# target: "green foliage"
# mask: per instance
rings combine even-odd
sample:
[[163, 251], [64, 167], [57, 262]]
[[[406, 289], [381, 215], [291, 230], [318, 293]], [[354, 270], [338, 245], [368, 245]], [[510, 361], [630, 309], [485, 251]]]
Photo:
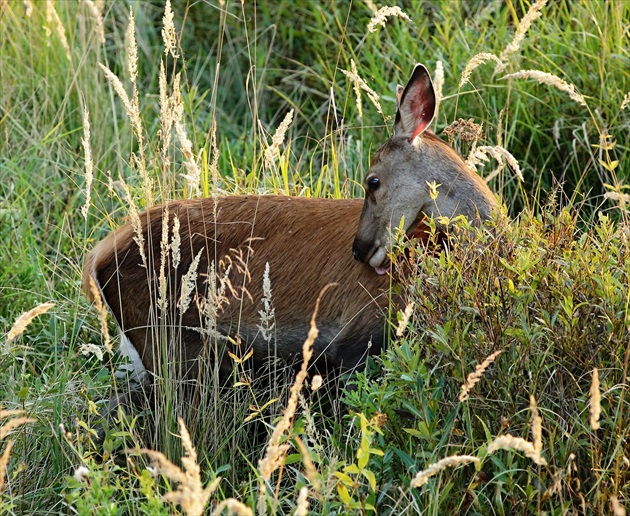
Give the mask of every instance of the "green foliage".
[[[617, 226], [604, 214], [592, 228], [580, 231], [575, 211], [549, 203], [537, 217], [526, 211], [516, 220], [497, 219], [492, 228], [477, 234], [471, 243], [467, 231], [453, 237], [453, 246], [437, 255], [428, 256], [424, 247], [400, 256], [399, 271], [409, 275], [404, 296], [414, 307], [403, 338], [393, 343], [386, 351], [378, 379], [360, 381], [361, 388], [347, 396], [349, 405], [368, 414], [385, 413], [389, 423], [382, 428], [390, 450], [397, 458], [396, 471], [410, 471], [454, 454], [470, 454], [484, 459], [480, 473], [469, 467], [443, 474], [418, 492], [420, 507], [442, 513], [480, 512], [527, 513], [584, 507], [593, 512], [606, 512], [611, 494], [629, 492], [630, 479], [624, 466], [630, 405], [627, 395], [629, 309], [629, 237], [627, 225]], [[485, 457], [485, 448], [495, 436], [506, 433], [528, 439], [530, 394], [535, 397], [543, 422], [543, 453], [550, 465], [539, 468], [528, 459], [508, 451]], [[466, 401], [458, 402], [460, 389], [475, 366], [496, 350], [504, 350], [489, 367]], [[601, 428], [593, 431], [588, 422], [593, 368], [600, 372], [602, 400]], [[377, 478], [380, 486], [390, 477]]]

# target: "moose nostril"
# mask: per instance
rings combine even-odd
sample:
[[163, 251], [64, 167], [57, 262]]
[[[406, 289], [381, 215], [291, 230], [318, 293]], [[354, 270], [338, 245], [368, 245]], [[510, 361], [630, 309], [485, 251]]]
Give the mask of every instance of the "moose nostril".
[[355, 260], [360, 261], [359, 256], [358, 249], [357, 251], [356, 245], [353, 245], [353, 256]]

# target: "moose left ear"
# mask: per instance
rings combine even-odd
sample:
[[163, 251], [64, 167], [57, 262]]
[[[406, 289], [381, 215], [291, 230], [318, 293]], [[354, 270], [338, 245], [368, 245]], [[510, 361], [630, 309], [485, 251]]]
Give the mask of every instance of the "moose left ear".
[[436, 100], [434, 89], [429, 73], [425, 66], [417, 63], [410, 78], [403, 90], [399, 85], [397, 91], [397, 97], [398, 109], [395, 122], [394, 131], [395, 135], [403, 135], [408, 136], [411, 142], [417, 136], [425, 131], [430, 124], [435, 114]]
[[398, 84], [396, 90], [396, 105], [397, 111], [399, 110], [402, 97], [405, 88], [402, 85]]

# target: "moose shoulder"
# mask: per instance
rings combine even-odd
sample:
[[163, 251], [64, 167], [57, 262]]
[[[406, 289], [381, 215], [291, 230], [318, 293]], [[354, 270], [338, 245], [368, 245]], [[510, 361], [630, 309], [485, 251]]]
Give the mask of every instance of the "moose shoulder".
[[[183, 379], [198, 377], [197, 358], [204, 354], [226, 371], [232, 367], [226, 353], [216, 354], [229, 336], [239, 336], [246, 349], [252, 348], [254, 364], [261, 365], [272, 355], [289, 362], [299, 358], [317, 298], [324, 287], [334, 284], [322, 297], [317, 318], [319, 336], [314, 346], [314, 358], [328, 370], [345, 371], [360, 367], [369, 353], [379, 352], [384, 341], [386, 316], [389, 298], [388, 256], [391, 228], [404, 219], [406, 233], [417, 235], [425, 216], [465, 216], [477, 222], [488, 218], [497, 201], [482, 180], [466, 168], [461, 158], [439, 139], [426, 132], [435, 111], [435, 93], [425, 66], [417, 65], [405, 89], [400, 87], [394, 135], [377, 151], [365, 180], [366, 200], [333, 200], [270, 196], [233, 196], [173, 202], [151, 208], [140, 215], [140, 229], [128, 223], [106, 236], [87, 256], [83, 274], [86, 295], [93, 299], [92, 281], [96, 284], [126, 338], [130, 341], [147, 371], [158, 372], [161, 356], [176, 357]], [[263, 286], [267, 268], [272, 297], [266, 311], [273, 311], [273, 321], [265, 327], [260, 318], [269, 289]], [[436, 199], [431, 199], [428, 182], [441, 185]]]

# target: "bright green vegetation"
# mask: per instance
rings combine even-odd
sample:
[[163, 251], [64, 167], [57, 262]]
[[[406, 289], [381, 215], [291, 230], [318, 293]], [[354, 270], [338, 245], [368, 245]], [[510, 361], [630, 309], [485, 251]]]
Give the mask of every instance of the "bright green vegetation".
[[[434, 257], [411, 250], [412, 275], [402, 288], [410, 303], [409, 319], [381, 357], [375, 357], [352, 391], [329, 385], [315, 393], [305, 390], [287, 441], [291, 444], [280, 472], [272, 475], [265, 501], [269, 512], [294, 513], [301, 487], [306, 487], [312, 513], [449, 514], [612, 513], [615, 501], [630, 509], [630, 395], [628, 391], [630, 352], [630, 229], [628, 222], [630, 151], [630, 102], [630, 2], [560, 1], [544, 6], [517, 49], [505, 57], [506, 70], [497, 72], [491, 59], [474, 69], [466, 85], [458, 86], [467, 63], [480, 52], [502, 55], [531, 4], [522, 1], [416, 2], [402, 9], [412, 20], [392, 18], [371, 34], [366, 28], [373, 13], [366, 2], [291, 1], [240, 3], [174, 2], [179, 57], [165, 54], [161, 34], [164, 5], [132, 2], [138, 48], [137, 88], [145, 142], [141, 149], [122, 103], [98, 63], [106, 65], [132, 91], [124, 54], [130, 5], [119, 1], [103, 3], [104, 41], [100, 41], [95, 14], [99, 2], [34, 2], [31, 16], [26, 1], [0, 3], [0, 407], [36, 419], [0, 438], [0, 467], [8, 459], [7, 477], [0, 471], [0, 513], [167, 514], [180, 509], [161, 500], [176, 484], [147, 471], [149, 461], [138, 454], [122, 465], [116, 458], [124, 447], [151, 447], [179, 465], [183, 447], [169, 397], [159, 413], [137, 417], [108, 430], [104, 445], [94, 442], [100, 408], [110, 395], [114, 357], [80, 353], [82, 344], [103, 345], [99, 321], [80, 290], [80, 270], [86, 250], [130, 213], [121, 178], [139, 210], [148, 203], [190, 196], [185, 157], [176, 136], [164, 155], [160, 132], [159, 69], [164, 60], [169, 94], [180, 72], [183, 121], [201, 177], [201, 194], [250, 192], [339, 197], [359, 196], [370, 156], [391, 130], [396, 83], [405, 83], [415, 62], [423, 62], [434, 76], [439, 61], [444, 69], [443, 99], [432, 128], [438, 135], [459, 118], [481, 124], [481, 138], [473, 143], [455, 134], [453, 144], [465, 157], [473, 146], [503, 146], [517, 159], [524, 182], [506, 164], [489, 183], [505, 204], [510, 221], [499, 218], [494, 232]], [[223, 476], [211, 503], [233, 497], [256, 509], [264, 447], [283, 410], [292, 377], [277, 379], [273, 391], [229, 387], [203, 405], [182, 411], [198, 454], [203, 485]], [[455, 455], [471, 455], [479, 461], [443, 470], [419, 487], [410, 487], [411, 478], [437, 461]], [[87, 218], [80, 212], [86, 201], [83, 108], [89, 112], [94, 178]], [[586, 106], [555, 86], [523, 78], [502, 78], [522, 70], [545, 71], [574, 86]], [[507, 434], [541, 445], [535, 460], [524, 451], [487, 451], [494, 438]], [[6, 335], [19, 315], [45, 301], [56, 304], [10, 343]], [[358, 75], [379, 95], [384, 117], [363, 92], [360, 119], [352, 82], [341, 70], [351, 71], [353, 60]], [[265, 163], [265, 151], [289, 110], [294, 117], [274, 162]], [[477, 366], [496, 350], [502, 350], [471, 389], [467, 401], [459, 401], [461, 387]], [[48, 4], [56, 8], [67, 42], [65, 49]], [[71, 478], [82, 464], [89, 469], [87, 482]], [[599, 430], [590, 423], [592, 408], [600, 404]], [[479, 172], [488, 177], [499, 164], [492, 158]], [[142, 167], [153, 184], [149, 193], [143, 188]], [[595, 368], [601, 385], [591, 393]], [[542, 429], [538, 440], [535, 413], [540, 414]], [[2, 414], [0, 427], [18, 415]], [[391, 314], [393, 329], [403, 315]]]

